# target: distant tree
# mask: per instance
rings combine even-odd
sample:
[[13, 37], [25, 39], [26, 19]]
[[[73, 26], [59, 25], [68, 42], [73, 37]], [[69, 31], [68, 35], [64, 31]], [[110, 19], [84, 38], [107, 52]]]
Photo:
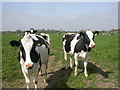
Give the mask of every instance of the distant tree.
[[84, 32], [86, 30], [81, 29], [80, 32]]
[[16, 30], [17, 33], [21, 33], [21, 30]]

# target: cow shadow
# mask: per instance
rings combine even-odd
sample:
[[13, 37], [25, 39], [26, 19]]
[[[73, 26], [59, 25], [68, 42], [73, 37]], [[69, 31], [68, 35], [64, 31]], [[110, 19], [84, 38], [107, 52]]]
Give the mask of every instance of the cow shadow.
[[[92, 73], [96, 73], [99, 74], [105, 78], [109, 78], [108, 74], [109, 76], [109, 73], [112, 73], [110, 72], [104, 72], [101, 68], [94, 64], [90, 62], [88, 62], [87, 67], [88, 74]], [[79, 69], [83, 69], [84, 71], [84, 61], [79, 61], [79, 66], [78, 67]]]
[[[70, 88], [67, 84], [68, 79], [70, 76], [72, 71], [73, 73], [74, 71], [75, 70], [70, 68], [66, 70], [65, 68], [61, 68], [61, 69], [54, 72], [50, 72], [47, 74], [52, 74], [46, 81], [48, 84], [45, 89], [52, 88], [62, 88], [69, 89]], [[94, 64], [90, 62], [88, 62], [87, 71], [88, 69], [88, 74], [96, 73], [99, 74], [105, 78], [109, 78], [108, 74], [109, 76], [109, 73], [112, 73], [110, 72], [104, 72], [101, 68]], [[82, 61], [77, 62], [79, 63], [78, 69], [83, 69], [84, 71], [84, 62]], [[82, 71], [83, 72], [79, 72], [79, 74], [84, 72]]]
[[48, 84], [46, 87], [46, 89], [49, 88], [61, 88], [62, 85], [62, 88], [69, 88], [66, 83], [67, 83], [69, 77], [72, 71], [72, 69], [68, 68], [70, 69], [61, 68], [61, 69], [54, 72], [49, 73], [47, 74], [52, 74], [52, 76], [51, 76], [46, 80]]

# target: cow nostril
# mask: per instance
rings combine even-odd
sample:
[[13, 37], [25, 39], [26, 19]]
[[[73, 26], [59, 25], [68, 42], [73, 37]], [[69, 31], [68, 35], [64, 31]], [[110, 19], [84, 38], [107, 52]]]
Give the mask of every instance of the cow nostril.
[[32, 69], [32, 67], [28, 67], [28, 69]]
[[93, 47], [95, 47], [94, 45]]
[[91, 44], [90, 47], [95, 47], [95, 44]]
[[92, 44], [92, 47], [95, 47], [95, 44]]
[[29, 69], [33, 67], [33, 64], [27, 64], [26, 67], [27, 68]]

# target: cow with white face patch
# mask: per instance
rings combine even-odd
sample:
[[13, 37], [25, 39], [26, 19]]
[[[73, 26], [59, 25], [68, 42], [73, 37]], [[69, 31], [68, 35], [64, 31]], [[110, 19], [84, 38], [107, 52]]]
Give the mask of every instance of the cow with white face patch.
[[89, 31], [84, 31], [86, 32], [75, 33], [77, 34], [73, 33], [66, 33], [63, 37], [63, 44], [64, 54], [64, 58], [66, 61], [66, 69], [68, 68], [67, 59], [67, 54], [70, 54], [70, 65], [71, 69], [73, 67], [72, 60], [72, 56], [74, 56], [75, 62], [75, 77], [78, 73], [77, 72], [78, 61], [79, 56], [80, 57], [85, 59], [84, 66], [84, 73], [86, 78], [88, 77], [87, 70], [87, 60], [88, 52], [90, 52], [90, 50], [94, 47], [95, 47], [94, 37], [99, 34], [99, 31], [93, 31], [95, 32]]
[[32, 32], [30, 31], [25, 32], [25, 34], [22, 38], [22, 39], [18, 41], [14, 40], [13, 39], [10, 43], [10, 45], [14, 47], [15, 46], [19, 47], [20, 48], [19, 53], [18, 59], [19, 59], [21, 66], [23, 74], [24, 75], [27, 86], [28, 89], [30, 86], [30, 72], [33, 71], [34, 71], [34, 77], [33, 81], [35, 85], [35, 88], [37, 88], [38, 74], [41, 68], [41, 65], [44, 65], [45, 67], [45, 71], [44, 82], [47, 78], [47, 66], [49, 55], [50, 50], [49, 45], [42, 36], [40, 36], [33, 33], [36, 32], [32, 30]]

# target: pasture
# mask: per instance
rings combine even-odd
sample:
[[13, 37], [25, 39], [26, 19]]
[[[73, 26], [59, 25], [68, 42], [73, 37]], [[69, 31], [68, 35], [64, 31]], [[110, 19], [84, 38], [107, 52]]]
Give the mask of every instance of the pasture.
[[[89, 57], [88, 72], [89, 75], [87, 79], [84, 77], [83, 68], [83, 61], [80, 57], [79, 62], [78, 71], [79, 75], [75, 77], [74, 74], [74, 69], [75, 68], [66, 70], [65, 67], [65, 63], [63, 55], [62, 42], [62, 37], [64, 33], [61, 33], [60, 36], [57, 36], [57, 33], [51, 33], [50, 35], [49, 33], [51, 40], [51, 47], [50, 58], [48, 64], [48, 75], [47, 84], [43, 82], [43, 76], [39, 76], [39, 83], [38, 87], [43, 88], [118, 88], [118, 34], [108, 35], [98, 35], [95, 39], [96, 46], [90, 53], [88, 59]], [[18, 33], [12, 33], [8, 34], [2, 34], [2, 85], [3, 83], [2, 87], [5, 88], [25, 88], [24, 79], [23, 75], [21, 71], [20, 63], [18, 61], [18, 52], [19, 48], [14, 48], [9, 45], [9, 42], [12, 40], [19, 40]]]

